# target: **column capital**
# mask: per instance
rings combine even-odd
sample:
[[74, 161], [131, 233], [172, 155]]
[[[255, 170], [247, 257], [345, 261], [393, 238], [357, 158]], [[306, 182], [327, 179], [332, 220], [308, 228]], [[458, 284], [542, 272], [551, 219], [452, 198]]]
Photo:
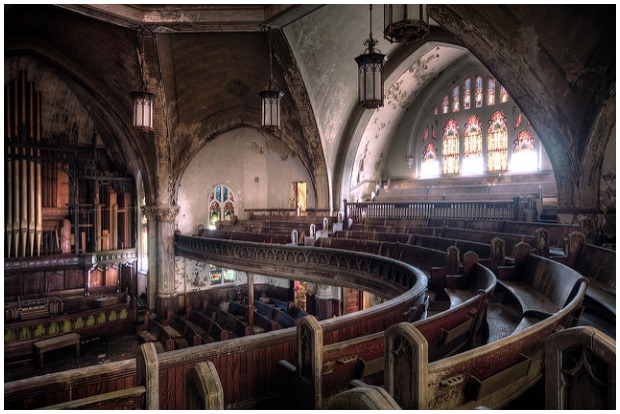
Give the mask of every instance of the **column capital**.
[[160, 204], [152, 205], [143, 206], [142, 209], [143, 213], [145, 214], [150, 218], [155, 218], [159, 222], [171, 222], [175, 220], [178, 214], [180, 209], [178, 205]]

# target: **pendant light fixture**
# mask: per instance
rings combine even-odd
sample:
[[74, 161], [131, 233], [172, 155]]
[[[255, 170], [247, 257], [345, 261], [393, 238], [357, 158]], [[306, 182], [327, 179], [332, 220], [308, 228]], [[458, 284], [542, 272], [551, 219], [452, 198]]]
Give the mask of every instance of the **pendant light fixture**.
[[384, 5], [384, 38], [392, 43], [408, 43], [421, 41], [429, 34], [430, 30], [427, 5], [423, 4], [396, 4], [392, 5]]
[[384, 103], [384, 67], [385, 55], [373, 48], [379, 43], [372, 36], [372, 5], [370, 5], [370, 31], [369, 38], [363, 42], [367, 47], [363, 54], [359, 55], [355, 59], [358, 65], [358, 91], [359, 103], [362, 107], [371, 109], [375, 108], [382, 107]]
[[267, 25], [262, 25], [261, 27], [268, 32], [269, 54], [270, 75], [265, 87], [259, 94], [261, 101], [262, 112], [261, 121], [261, 127], [267, 130], [274, 131], [280, 129], [280, 103], [284, 93], [278, 90], [277, 85], [273, 77], [272, 68], [272, 50], [271, 33], [272, 27]]
[[144, 28], [138, 28], [137, 32], [140, 42], [139, 58], [141, 79], [140, 78], [141, 88], [139, 91], [132, 92], [133, 100], [133, 127], [143, 132], [151, 132], [153, 129], [153, 106], [155, 95], [148, 90], [147, 83], [145, 79], [144, 60], [145, 62], [144, 43]]

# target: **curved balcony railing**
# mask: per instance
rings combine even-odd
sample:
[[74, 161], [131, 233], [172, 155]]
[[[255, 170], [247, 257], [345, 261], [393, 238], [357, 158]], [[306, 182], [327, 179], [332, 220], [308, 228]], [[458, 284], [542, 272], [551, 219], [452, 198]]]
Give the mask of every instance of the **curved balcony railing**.
[[427, 279], [420, 270], [408, 264], [392, 259], [365, 253], [334, 249], [309, 247], [305, 246], [270, 244], [176, 235], [176, 255], [207, 261], [212, 264], [243, 271], [256, 272], [267, 275], [286, 277], [301, 280], [365, 290], [379, 295], [388, 300], [407, 292], [417, 296], [423, 293], [427, 285]]

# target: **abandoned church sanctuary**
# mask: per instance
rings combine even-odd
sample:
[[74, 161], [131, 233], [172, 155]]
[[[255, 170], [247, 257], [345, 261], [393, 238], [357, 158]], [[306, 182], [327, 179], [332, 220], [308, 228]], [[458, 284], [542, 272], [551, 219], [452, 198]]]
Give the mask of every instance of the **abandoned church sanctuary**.
[[4, 409], [283, 410], [348, 409], [419, 410], [616, 409], [616, 5], [265, 4], [23, 4], [4, 4]]

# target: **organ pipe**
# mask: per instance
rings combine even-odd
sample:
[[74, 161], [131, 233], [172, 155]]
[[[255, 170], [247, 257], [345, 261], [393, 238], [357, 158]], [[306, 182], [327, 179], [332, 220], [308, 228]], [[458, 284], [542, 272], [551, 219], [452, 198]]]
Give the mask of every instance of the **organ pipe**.
[[[32, 258], [34, 254], [35, 224], [35, 164], [33, 160], [34, 150], [32, 147], [28, 150], [29, 152], [30, 158], [28, 162], [28, 186], [29, 190], [28, 195], [28, 230], [29, 254]], [[34, 92], [33, 83], [28, 83], [28, 123], [30, 126], [28, 130], [27, 138], [29, 142], [34, 142], [34, 103]]]
[[[36, 245], [36, 255], [40, 257], [41, 251], [43, 229], [42, 208], [42, 194], [43, 190], [42, 183], [42, 166], [40, 161], [36, 163], [36, 198], [35, 219], [36, 235], [35, 239]], [[35, 108], [37, 110], [35, 118], [35, 131], [37, 147], [37, 158], [40, 158], [40, 153], [39, 144], [40, 146], [42, 128], [41, 127], [42, 105], [41, 92], [37, 91], [35, 96], [36, 100]]]
[[6, 198], [5, 230], [7, 245], [7, 257], [21, 257], [41, 255], [42, 231], [42, 174], [40, 160], [40, 150], [32, 145], [40, 142], [41, 132], [41, 94], [35, 90], [35, 83], [27, 82], [26, 71], [19, 71], [17, 79], [13, 79], [5, 85], [5, 141], [6, 157], [5, 168]]
[[11, 158], [11, 139], [12, 135], [11, 126], [11, 116], [10, 85], [5, 85], [5, 128], [6, 138], [9, 144], [6, 151], [5, 168], [6, 168], [5, 179], [6, 190], [5, 205], [5, 215], [6, 219], [5, 228], [5, 239], [7, 246], [7, 257], [11, 257], [13, 234], [13, 219], [12, 198], [13, 196], [12, 181], [13, 172]]
[[[19, 257], [20, 227], [20, 189], [20, 164], [18, 150], [18, 146], [15, 145], [14, 151], [13, 172], [12, 181], [13, 179], [13, 236], [14, 256]], [[18, 79], [13, 79], [13, 100], [14, 104], [13, 109], [13, 128], [14, 132], [13, 137], [13, 142], [17, 144], [17, 140], [19, 135], [18, 124], [19, 123], [18, 112], [19, 107], [18, 104]]]

